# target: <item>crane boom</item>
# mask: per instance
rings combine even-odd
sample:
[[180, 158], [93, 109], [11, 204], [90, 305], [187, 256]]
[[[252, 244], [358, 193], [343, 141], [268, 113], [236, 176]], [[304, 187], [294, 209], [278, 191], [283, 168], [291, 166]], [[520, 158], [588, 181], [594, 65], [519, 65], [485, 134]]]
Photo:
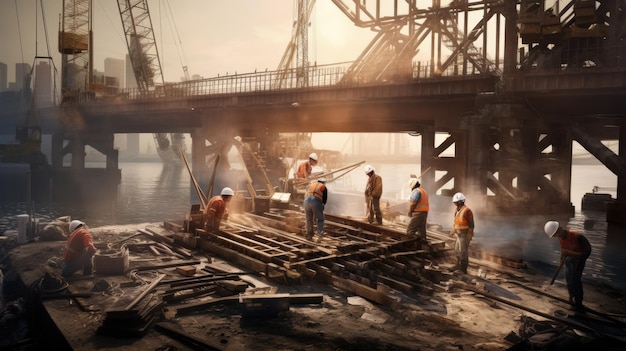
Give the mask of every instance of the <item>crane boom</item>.
[[[138, 87], [142, 93], [165, 94], [165, 89], [158, 89], [164, 86], [164, 80], [158, 51], [155, 38], [147, 0], [118, 0], [118, 6], [124, 30], [129, 56]], [[173, 149], [177, 147], [184, 148], [183, 136], [179, 134], [172, 134], [171, 141], [167, 133], [153, 133], [159, 155], [165, 162], [179, 161], [181, 155]]]
[[134, 74], [139, 88], [143, 92], [153, 91], [159, 85], [163, 85], [164, 83], [160, 60], [156, 43], [147, 0], [118, 0], [118, 6], [123, 26], [127, 46]]

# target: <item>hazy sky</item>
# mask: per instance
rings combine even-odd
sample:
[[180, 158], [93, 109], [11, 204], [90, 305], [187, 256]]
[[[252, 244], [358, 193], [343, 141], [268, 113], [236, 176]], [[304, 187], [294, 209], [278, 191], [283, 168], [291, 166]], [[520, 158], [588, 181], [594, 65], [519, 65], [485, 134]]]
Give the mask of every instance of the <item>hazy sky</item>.
[[[149, 0], [149, 6], [164, 75], [166, 81], [179, 81], [184, 74], [182, 67], [187, 65], [189, 73], [209, 77], [226, 74], [251, 72], [255, 70], [276, 69], [291, 37], [295, 10], [294, 0]], [[55, 64], [59, 70], [61, 65], [58, 43], [59, 18], [62, 14], [62, 0], [0, 0], [0, 61], [8, 65], [8, 82], [15, 81], [14, 64], [18, 62], [33, 63], [35, 56], [52, 56]], [[309, 61], [323, 64], [355, 60], [374, 35], [369, 29], [357, 28], [331, 1], [317, 0], [309, 32]], [[100, 71], [104, 71], [104, 57], [124, 59], [126, 51], [126, 43], [116, 0], [93, 0], [94, 67]], [[45, 24], [41, 9], [41, 2], [44, 8]]]

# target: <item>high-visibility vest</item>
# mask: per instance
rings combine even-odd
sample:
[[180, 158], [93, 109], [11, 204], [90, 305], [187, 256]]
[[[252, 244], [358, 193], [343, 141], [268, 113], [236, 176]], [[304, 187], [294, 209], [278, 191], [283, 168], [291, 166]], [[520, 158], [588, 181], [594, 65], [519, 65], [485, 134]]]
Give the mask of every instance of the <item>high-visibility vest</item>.
[[567, 234], [565, 238], [557, 237], [561, 246], [561, 251], [563, 255], [574, 257], [588, 256], [591, 250], [591, 247], [588, 243], [584, 246], [582, 246], [579, 240], [580, 233], [572, 230], [567, 230]]
[[309, 185], [305, 194], [305, 198], [309, 196], [313, 196], [318, 198], [323, 201], [323, 194], [325, 187], [324, 183], [316, 182]]
[[312, 167], [309, 161], [303, 161], [298, 167], [296, 174], [296, 178], [306, 178], [310, 175], [312, 171]]
[[469, 224], [465, 216], [465, 212], [469, 209], [464, 205], [456, 212], [454, 220], [454, 229], [457, 230], [468, 230], [469, 228]]
[[428, 212], [429, 210], [429, 205], [428, 194], [426, 190], [419, 187], [415, 189], [421, 192], [420, 197], [420, 198], [415, 207], [413, 211], [414, 212]]

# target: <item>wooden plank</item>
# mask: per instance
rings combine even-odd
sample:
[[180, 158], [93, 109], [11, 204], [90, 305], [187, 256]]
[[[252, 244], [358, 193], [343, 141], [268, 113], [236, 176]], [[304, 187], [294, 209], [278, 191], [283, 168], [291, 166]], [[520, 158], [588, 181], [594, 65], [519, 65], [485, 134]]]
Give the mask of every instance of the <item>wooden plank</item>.
[[357, 295], [385, 306], [393, 310], [397, 310], [400, 304], [400, 298], [388, 295], [370, 287], [356, 282], [352, 280], [340, 278], [332, 275], [331, 282], [333, 286], [349, 291]]
[[186, 333], [181, 329], [174, 326], [173, 324], [165, 322], [155, 323], [155, 329], [175, 338], [176, 339], [181, 341], [188, 345], [192, 346], [195, 349], [199, 349], [211, 351], [220, 351], [224, 349], [216, 343], [213, 343], [190, 334]]

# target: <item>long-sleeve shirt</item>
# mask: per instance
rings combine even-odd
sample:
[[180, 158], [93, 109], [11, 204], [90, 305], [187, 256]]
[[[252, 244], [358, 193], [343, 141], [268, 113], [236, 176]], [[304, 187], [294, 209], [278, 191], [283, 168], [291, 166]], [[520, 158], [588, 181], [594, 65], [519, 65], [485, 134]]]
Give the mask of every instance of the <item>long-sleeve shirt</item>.
[[64, 247], [63, 254], [63, 258], [65, 262], [70, 262], [80, 256], [83, 252], [88, 251], [95, 252], [96, 250], [93, 244], [93, 239], [91, 235], [87, 229], [83, 225], [73, 231], [68, 238]]
[[566, 230], [566, 238], [557, 237], [561, 246], [561, 251], [562, 255], [574, 257], [581, 257], [586, 259], [591, 253], [591, 245], [586, 237], [573, 230]]
[[206, 221], [206, 226], [210, 229], [218, 229], [222, 219], [226, 212], [226, 203], [221, 195], [217, 195], [212, 197], [209, 201], [205, 210]]
[[369, 177], [366, 187], [365, 194], [367, 196], [376, 197], [380, 197], [382, 196], [383, 188], [382, 177], [375, 173], [370, 176]]

